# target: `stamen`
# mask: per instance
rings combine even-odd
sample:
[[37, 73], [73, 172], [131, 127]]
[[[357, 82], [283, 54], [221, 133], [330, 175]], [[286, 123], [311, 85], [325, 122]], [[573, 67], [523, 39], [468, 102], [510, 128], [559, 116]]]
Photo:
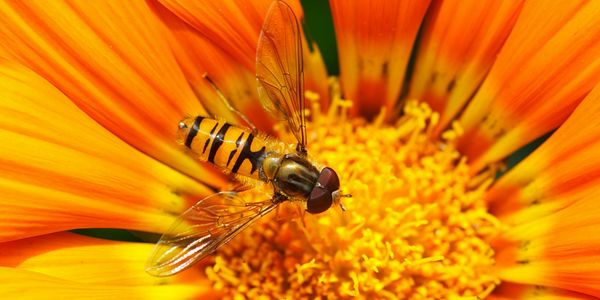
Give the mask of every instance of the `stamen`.
[[[407, 101], [402, 117], [393, 125], [384, 124], [382, 117], [372, 122], [347, 117], [351, 101], [341, 99], [338, 94], [333, 96], [327, 113], [320, 113], [317, 97], [307, 96], [311, 102], [308, 153], [320, 163], [330, 166], [338, 173], [343, 190], [353, 194], [336, 194], [334, 199], [344, 213], [333, 209], [318, 215], [308, 215], [302, 220], [278, 220], [267, 217], [219, 250], [214, 266], [208, 268], [207, 273], [216, 286], [234, 296], [250, 298], [265, 295], [271, 298], [299, 298], [320, 295], [326, 298], [352, 297], [375, 298], [446, 298], [449, 294], [456, 298], [488, 295], [499, 282], [497, 275], [490, 271], [495, 262], [493, 248], [485, 242], [499, 233], [501, 224], [486, 211], [483, 196], [493, 174], [489, 173], [472, 177], [466, 161], [454, 147], [454, 141], [460, 134], [460, 126], [445, 132], [443, 141], [432, 141], [430, 136], [439, 116], [426, 105], [415, 101]], [[257, 193], [257, 200], [264, 199], [264, 193]], [[349, 199], [343, 204], [339, 201], [342, 197]]]

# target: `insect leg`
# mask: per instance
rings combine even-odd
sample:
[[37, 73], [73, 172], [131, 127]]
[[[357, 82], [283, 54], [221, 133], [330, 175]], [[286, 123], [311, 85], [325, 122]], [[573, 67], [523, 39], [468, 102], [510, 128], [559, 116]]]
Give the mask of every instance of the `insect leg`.
[[250, 129], [252, 130], [253, 134], [257, 134], [258, 130], [254, 123], [249, 120], [247, 116], [238, 110], [232, 105], [230, 101], [223, 93], [214, 82], [208, 75], [209, 74], [205, 73], [201, 76], [211, 85], [227, 108], [243, 120]]
[[307, 211], [303, 209], [298, 206], [297, 208], [300, 215], [300, 218], [303, 228], [305, 228], [307, 227], [305, 218], [306, 212]]

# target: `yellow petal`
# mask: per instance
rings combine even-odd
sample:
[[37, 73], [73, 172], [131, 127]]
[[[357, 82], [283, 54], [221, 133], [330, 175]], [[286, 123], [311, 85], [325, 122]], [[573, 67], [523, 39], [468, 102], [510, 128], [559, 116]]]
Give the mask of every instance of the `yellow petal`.
[[179, 155], [180, 151], [173, 141], [177, 122], [187, 114], [196, 114], [204, 112], [187, 83], [172, 54], [164, 34], [164, 29], [148, 7], [146, 1], [135, 1], [125, 4], [120, 1], [33, 2], [1, 2], [0, 7], [0, 17], [4, 21], [0, 31], [0, 44], [13, 60], [22, 63], [47, 79], [79, 107], [98, 122], [125, 141], [153, 157], [214, 186], [221, 186], [226, 183], [220, 175], [208, 175], [209, 171], [198, 166], [191, 158]]
[[432, 108], [440, 113], [440, 119], [436, 134], [447, 127], [459, 111], [472, 96], [486, 76], [506, 38], [510, 32], [523, 5], [523, 1], [496, 1], [442, 1], [434, 2], [428, 13], [432, 17], [427, 19], [423, 29], [413, 70], [408, 98], [426, 101]]
[[330, 0], [331, 7], [339, 52], [341, 82], [344, 97], [353, 101], [352, 111], [368, 117], [373, 117], [379, 113], [382, 107], [387, 108], [389, 113], [394, 108], [400, 93], [406, 69], [417, 33], [430, 1], [374, 1], [362, 2]]
[[561, 124], [597, 82], [600, 75], [600, 42], [600, 1], [562, 1], [550, 3], [542, 0], [526, 1], [512, 32], [508, 38], [489, 74], [459, 120], [465, 131], [460, 149], [469, 156], [474, 170], [480, 169], [489, 163], [499, 160], [517, 149]]
[[[172, 220], [171, 212], [176, 213], [188, 206], [178, 194], [189, 195], [205, 195], [213, 191], [135, 149], [98, 124], [71, 102], [58, 90], [33, 72], [22, 67], [3, 61], [0, 66], [0, 158], [2, 165], [0, 169], [0, 205], [2, 213], [0, 220], [0, 240], [9, 240], [74, 228], [101, 227], [124, 228], [158, 232], [162, 232]], [[185, 156], [180, 152], [177, 156]]]
[[[554, 207], [546, 206], [552, 210], [559, 209], [577, 199], [577, 189], [597, 184], [600, 172], [600, 121], [600, 85], [597, 85], [558, 130], [551, 136], [537, 149], [496, 182], [486, 196], [495, 214], [501, 216], [531, 205], [555, 202]], [[570, 195], [561, 196], [566, 193]]]
[[201, 283], [205, 280], [201, 265], [171, 277], [157, 278], [145, 273], [145, 264], [154, 246], [153, 244], [112, 241], [88, 237], [72, 233], [62, 232], [8, 242], [0, 243], [0, 266], [16, 268], [34, 272], [74, 282], [90, 284], [130, 286], [188, 283]]
[[65, 280], [35, 272], [14, 268], [0, 267], [0, 289], [4, 298], [9, 299], [190, 299], [194, 298], [205, 299], [219, 299], [219, 295], [212, 291], [210, 286], [197, 283], [166, 285], [149, 285], [127, 286], [104, 284], [93, 284], [81, 283]]

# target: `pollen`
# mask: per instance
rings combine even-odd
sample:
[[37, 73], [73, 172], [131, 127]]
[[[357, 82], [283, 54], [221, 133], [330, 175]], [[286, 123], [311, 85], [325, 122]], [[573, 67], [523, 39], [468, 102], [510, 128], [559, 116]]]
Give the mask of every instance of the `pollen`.
[[[308, 149], [312, 158], [320, 164], [332, 167], [340, 177], [343, 193], [352, 193], [352, 198], [342, 198], [345, 211], [336, 206], [319, 215], [301, 214], [291, 219], [284, 207], [264, 218], [220, 249], [215, 256], [214, 263], [206, 268], [207, 275], [214, 283], [215, 288], [225, 291], [230, 299], [331, 299], [344, 298], [373, 299], [448, 299], [484, 299], [500, 282], [493, 270], [494, 250], [488, 243], [501, 229], [500, 223], [488, 212], [482, 196], [492, 181], [492, 172], [471, 175], [467, 161], [454, 147], [454, 140], [462, 133], [457, 123], [437, 139], [430, 138], [440, 116], [425, 104], [414, 101], [406, 102], [400, 118], [393, 124], [383, 123], [385, 111], [373, 121], [350, 117], [349, 108], [353, 103], [335, 96], [328, 111], [322, 113], [317, 101], [311, 101]], [[315, 98], [311, 93], [306, 98]]]

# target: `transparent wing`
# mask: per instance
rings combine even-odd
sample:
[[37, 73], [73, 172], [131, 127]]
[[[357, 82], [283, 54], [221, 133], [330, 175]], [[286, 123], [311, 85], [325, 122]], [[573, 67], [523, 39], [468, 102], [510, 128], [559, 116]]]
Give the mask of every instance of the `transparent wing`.
[[303, 149], [306, 144], [306, 129], [304, 111], [304, 84], [301, 34], [298, 22], [291, 8], [285, 3], [281, 1], [275, 1], [271, 6], [265, 19], [258, 43], [256, 61], [256, 74], [258, 85], [258, 92], [264, 108], [275, 113], [282, 119], [287, 120], [290, 129]]
[[234, 192], [224, 192], [215, 194], [201, 200], [182, 214], [166, 233], [165, 232], [156, 245], [147, 263], [146, 270], [149, 274], [156, 276], [169, 276], [184, 270], [216, 251], [217, 248], [231, 240], [235, 236], [254, 222], [271, 211], [278, 205], [274, 202], [247, 203]]

